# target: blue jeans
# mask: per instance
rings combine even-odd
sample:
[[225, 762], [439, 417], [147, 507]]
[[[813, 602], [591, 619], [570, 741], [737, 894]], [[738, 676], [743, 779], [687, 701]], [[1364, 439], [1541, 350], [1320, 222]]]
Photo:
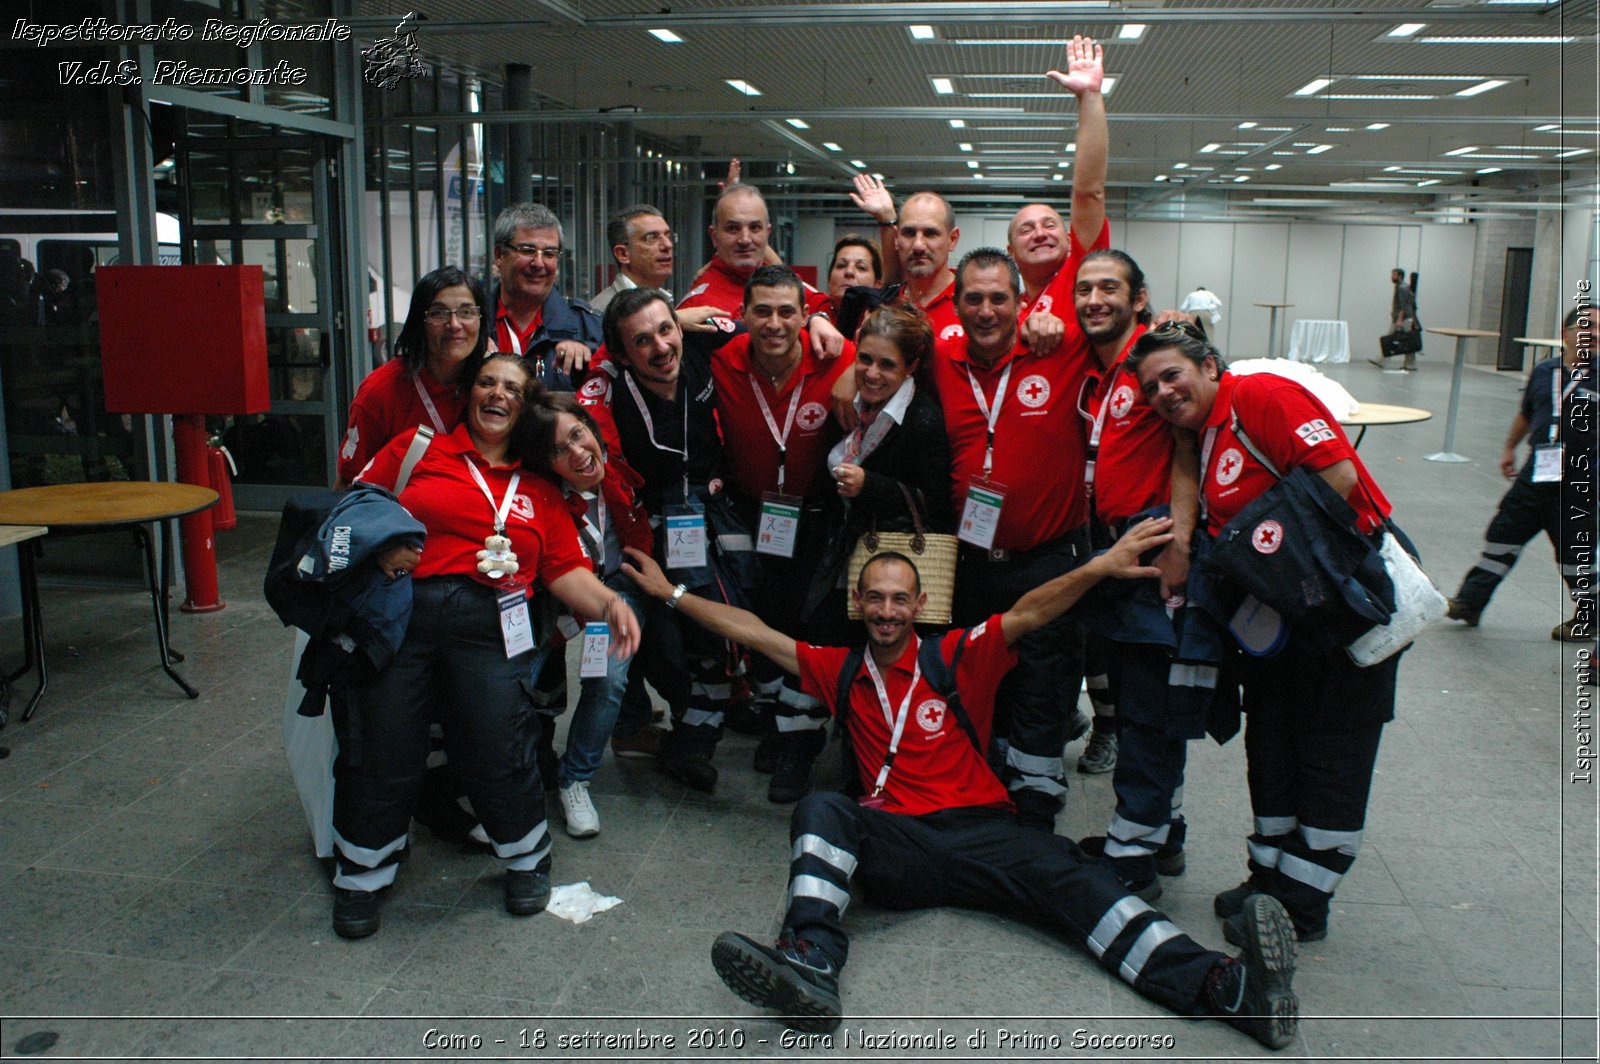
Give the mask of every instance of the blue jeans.
[[[628, 682], [632, 658], [621, 659], [608, 655], [606, 676], [582, 679], [579, 698], [568, 730], [566, 747], [560, 763], [559, 780], [561, 786], [591, 779], [602, 762], [606, 743], [612, 735]], [[605, 580], [606, 587], [617, 592], [643, 623], [645, 599], [631, 580], [619, 570]]]

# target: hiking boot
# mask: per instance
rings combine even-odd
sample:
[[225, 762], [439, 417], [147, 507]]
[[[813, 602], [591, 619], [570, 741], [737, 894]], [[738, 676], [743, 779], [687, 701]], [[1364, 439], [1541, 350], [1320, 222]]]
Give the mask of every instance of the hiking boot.
[[779, 758], [768, 788], [768, 800], [782, 805], [797, 802], [811, 791], [812, 783], [811, 777], [814, 758], [808, 751], [786, 750]]
[[377, 893], [335, 887], [335, 896], [333, 912], [333, 924], [335, 932], [342, 938], [357, 939], [370, 936], [380, 928], [380, 907]]
[[1254, 894], [1244, 900], [1237, 921], [1243, 951], [1236, 957], [1219, 962], [1206, 976], [1204, 994], [1214, 1014], [1271, 1049], [1281, 1049], [1294, 1040], [1298, 1025], [1298, 1000], [1292, 989], [1296, 949], [1292, 922], [1279, 902], [1265, 894]]
[[[1164, 846], [1157, 849], [1154, 855], [1156, 872], [1162, 876], [1175, 877], [1183, 875], [1186, 869], [1186, 858], [1184, 849], [1180, 846], [1172, 847]], [[1088, 836], [1078, 841], [1077, 845], [1086, 859], [1092, 862], [1097, 862], [1104, 859], [1105, 836]]]
[[641, 728], [625, 736], [613, 736], [610, 746], [616, 758], [653, 758], [659, 755], [662, 741], [666, 733], [660, 728], [652, 724]]
[[707, 757], [690, 755], [664, 755], [657, 758], [656, 767], [659, 772], [692, 788], [709, 794], [714, 790], [718, 777], [718, 771]]
[[816, 947], [806, 940], [781, 938], [770, 949], [741, 934], [726, 932], [718, 936], [712, 948], [712, 965], [727, 987], [744, 1000], [759, 1007], [776, 1010], [786, 1026], [798, 1031], [824, 1033], [837, 1029], [842, 1018], [837, 966]]
[[777, 771], [781, 754], [781, 735], [775, 730], [768, 730], [762, 736], [754, 753], [753, 768], [758, 773], [770, 775]]
[[507, 913], [520, 916], [533, 915], [545, 910], [551, 897], [551, 889], [547, 872], [534, 870], [526, 871], [507, 870], [504, 879], [504, 902]]
[[1118, 750], [1118, 739], [1114, 732], [1093, 731], [1083, 753], [1077, 761], [1077, 772], [1084, 774], [1101, 774], [1112, 771], [1116, 766]]
[[1551, 629], [1551, 639], [1566, 642], [1585, 642], [1594, 637], [1594, 630], [1590, 621], [1575, 616]]
[[[1240, 912], [1222, 921], [1222, 931], [1224, 940], [1233, 945], [1243, 947], [1245, 940], [1243, 926], [1244, 914]], [[1305, 929], [1295, 926], [1295, 935], [1298, 942], [1318, 942], [1327, 938], [1327, 928], [1325, 923], [1316, 927]]]
[[1481, 619], [1481, 608], [1472, 607], [1464, 604], [1458, 599], [1453, 598], [1448, 600], [1446, 618], [1460, 621], [1469, 627], [1477, 627]]
[[589, 792], [589, 783], [585, 781], [577, 781], [560, 787], [558, 795], [565, 819], [567, 833], [574, 838], [588, 838], [597, 835], [600, 830], [599, 817]]

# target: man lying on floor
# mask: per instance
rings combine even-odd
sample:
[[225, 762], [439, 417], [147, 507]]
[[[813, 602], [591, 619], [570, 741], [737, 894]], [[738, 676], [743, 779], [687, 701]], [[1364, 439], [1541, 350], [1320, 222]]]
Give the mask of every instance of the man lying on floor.
[[1273, 1049], [1288, 1045], [1298, 1028], [1298, 1001], [1291, 988], [1295, 949], [1294, 929], [1279, 902], [1262, 894], [1247, 899], [1241, 926], [1244, 948], [1238, 958], [1203, 948], [1099, 865], [1088, 863], [1072, 840], [1015, 825], [1010, 799], [985, 759], [996, 688], [1017, 659], [1012, 646], [1024, 635], [1060, 616], [1102, 578], [1157, 578], [1159, 571], [1138, 559], [1171, 539], [1168, 518], [1136, 524], [1107, 552], [1027, 593], [1006, 613], [924, 644], [912, 626], [926, 601], [916, 566], [903, 554], [881, 553], [864, 566], [854, 590], [867, 628], [866, 651], [809, 646], [775, 631], [749, 612], [702, 599], [670, 584], [652, 558], [630, 548], [630, 573], [643, 590], [719, 635], [745, 644], [801, 678], [803, 689], [842, 719], [855, 754], [865, 798], [818, 792], [803, 798], [793, 814], [788, 906], [780, 938], [771, 949], [732, 931], [717, 937], [712, 963], [728, 988], [757, 1006], [774, 1009], [796, 1030], [831, 1032], [843, 1018], [837, 979], [849, 952], [842, 921], [852, 876], [885, 908], [908, 909], [953, 905], [1000, 912], [1056, 932], [1089, 952], [1141, 994], [1180, 1014], [1220, 1017]]

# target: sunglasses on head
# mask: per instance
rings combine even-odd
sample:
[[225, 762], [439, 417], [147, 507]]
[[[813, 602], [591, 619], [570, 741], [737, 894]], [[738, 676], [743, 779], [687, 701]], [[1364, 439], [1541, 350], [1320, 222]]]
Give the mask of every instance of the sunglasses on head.
[[1173, 339], [1183, 335], [1202, 342], [1207, 342], [1207, 338], [1202, 330], [1198, 326], [1191, 322], [1183, 320], [1169, 320], [1151, 330], [1149, 334], [1158, 338]]

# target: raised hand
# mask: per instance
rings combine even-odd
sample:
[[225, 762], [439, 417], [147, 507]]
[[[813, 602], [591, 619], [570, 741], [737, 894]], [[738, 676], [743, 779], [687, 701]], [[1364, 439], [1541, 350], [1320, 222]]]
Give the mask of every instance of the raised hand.
[[1067, 68], [1065, 73], [1059, 70], [1050, 70], [1047, 76], [1079, 98], [1087, 93], [1100, 92], [1104, 76], [1103, 48], [1090, 38], [1076, 35], [1067, 45]]
[[849, 196], [855, 205], [883, 225], [889, 224], [896, 219], [896, 211], [893, 198], [881, 181], [869, 174], [858, 174], [852, 179], [855, 190]]

